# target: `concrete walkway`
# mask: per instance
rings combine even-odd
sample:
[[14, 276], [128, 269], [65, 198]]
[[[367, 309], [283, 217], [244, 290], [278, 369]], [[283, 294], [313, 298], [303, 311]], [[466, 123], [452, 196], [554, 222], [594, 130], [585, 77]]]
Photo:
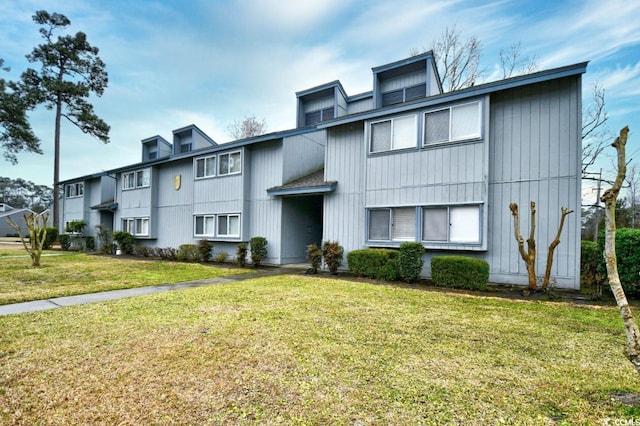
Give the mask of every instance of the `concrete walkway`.
[[0, 305], [0, 316], [46, 310], [68, 306], [113, 300], [163, 292], [192, 288], [224, 283], [236, 282], [248, 279], [285, 274], [295, 274], [305, 271], [297, 267], [283, 267], [277, 268], [260, 269], [257, 272], [224, 277], [177, 283], [101, 292], [61, 297], [4, 305]]

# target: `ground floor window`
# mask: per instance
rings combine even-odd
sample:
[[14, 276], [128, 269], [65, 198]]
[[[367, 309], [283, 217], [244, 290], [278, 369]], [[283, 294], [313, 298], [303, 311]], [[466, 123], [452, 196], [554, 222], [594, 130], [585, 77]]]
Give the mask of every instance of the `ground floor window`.
[[421, 241], [425, 243], [446, 244], [481, 244], [481, 204], [472, 204], [470, 205], [447, 205], [373, 208], [367, 210], [367, 231], [368, 241], [372, 242]]
[[213, 237], [236, 238], [240, 238], [240, 214], [234, 213], [236, 214], [218, 214], [196, 215], [194, 217], [194, 236], [199, 237]]
[[469, 243], [480, 243], [481, 234], [480, 209], [480, 205], [465, 205], [463, 206], [445, 206], [423, 207], [422, 212], [422, 240], [428, 242]]
[[143, 218], [122, 218], [122, 230], [131, 234], [135, 236], [149, 236], [149, 221], [151, 220], [147, 217]]
[[416, 235], [415, 224], [416, 207], [401, 208], [394, 208], [372, 209], [369, 212], [369, 240], [376, 241], [402, 240], [407, 241], [415, 240]]

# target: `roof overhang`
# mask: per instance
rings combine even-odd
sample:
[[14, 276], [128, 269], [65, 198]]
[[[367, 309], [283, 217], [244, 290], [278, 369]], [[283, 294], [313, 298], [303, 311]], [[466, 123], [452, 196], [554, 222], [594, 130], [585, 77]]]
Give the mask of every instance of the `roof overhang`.
[[104, 211], [108, 211], [112, 212], [118, 209], [118, 203], [113, 201], [114, 200], [109, 200], [111, 201], [104, 202], [100, 204], [93, 206], [89, 208], [93, 210]]
[[324, 169], [320, 169], [310, 174], [301, 177], [281, 186], [278, 186], [267, 189], [267, 194], [271, 196], [306, 196], [334, 192], [337, 186], [337, 181], [324, 181]]

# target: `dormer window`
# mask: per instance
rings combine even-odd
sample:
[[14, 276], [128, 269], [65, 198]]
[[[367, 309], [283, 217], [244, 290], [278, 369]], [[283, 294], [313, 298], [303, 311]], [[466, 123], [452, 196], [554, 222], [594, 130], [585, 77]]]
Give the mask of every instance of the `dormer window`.
[[418, 85], [408, 87], [388, 92], [382, 94], [382, 106], [386, 106], [410, 101], [426, 97], [426, 82]]
[[334, 107], [326, 108], [309, 112], [305, 114], [305, 124], [307, 126], [316, 124], [320, 122], [330, 120], [334, 118]]

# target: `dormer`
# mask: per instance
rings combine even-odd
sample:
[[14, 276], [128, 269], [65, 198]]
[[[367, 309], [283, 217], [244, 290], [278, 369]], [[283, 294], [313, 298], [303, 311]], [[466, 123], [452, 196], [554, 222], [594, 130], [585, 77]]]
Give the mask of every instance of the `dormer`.
[[379, 108], [423, 98], [443, 93], [439, 76], [436, 68], [432, 51], [431, 51], [399, 61], [373, 68], [373, 95], [375, 108]]
[[158, 135], [145, 139], [141, 141], [142, 145], [142, 162], [151, 161], [171, 155], [172, 151], [172, 145], [162, 137]]
[[309, 126], [341, 116], [346, 115], [347, 111], [347, 96], [339, 80], [332, 82], [296, 93], [298, 106], [297, 111], [297, 127], [304, 127]]
[[188, 152], [199, 149], [219, 145], [196, 126], [194, 124], [173, 131], [173, 151], [174, 155]]

